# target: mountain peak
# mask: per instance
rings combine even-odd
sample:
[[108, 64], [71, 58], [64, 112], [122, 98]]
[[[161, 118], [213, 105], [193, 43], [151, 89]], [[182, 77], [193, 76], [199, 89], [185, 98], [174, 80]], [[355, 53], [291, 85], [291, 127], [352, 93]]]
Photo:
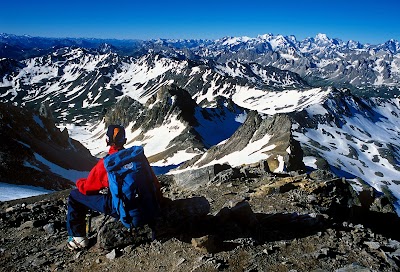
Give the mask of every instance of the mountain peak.
[[273, 37], [275, 37], [273, 33], [269, 33], [265, 34], [259, 35], [256, 37], [261, 40], [269, 40]]
[[318, 33], [315, 37], [315, 40], [326, 41], [330, 41], [330, 39], [327, 35], [322, 33]]
[[247, 42], [252, 39], [252, 38], [245, 36], [241, 36], [243, 37], [227, 37], [221, 40], [224, 42], [221, 44], [226, 45], [234, 45], [239, 44], [243, 42]]
[[400, 52], [400, 42], [394, 39], [390, 39], [382, 45], [383, 48], [388, 50], [393, 54], [398, 54], [396, 53]]

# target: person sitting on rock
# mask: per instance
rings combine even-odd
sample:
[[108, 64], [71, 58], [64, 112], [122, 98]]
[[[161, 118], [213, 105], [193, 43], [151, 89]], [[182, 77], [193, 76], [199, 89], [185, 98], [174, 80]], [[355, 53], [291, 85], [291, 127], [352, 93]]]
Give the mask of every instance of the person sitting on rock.
[[[100, 159], [90, 172], [87, 178], [79, 178], [76, 183], [77, 189], [73, 189], [70, 193], [68, 200], [67, 220], [66, 224], [69, 237], [67, 243], [68, 249], [75, 250], [88, 247], [89, 241], [86, 235], [86, 223], [85, 221], [86, 215], [89, 209], [100, 212], [113, 217], [118, 218], [118, 215], [112, 205], [112, 199], [111, 195], [108, 191], [109, 186], [107, 172], [104, 165], [104, 159]], [[126, 142], [125, 131], [124, 127], [117, 125], [110, 125], [107, 130], [106, 137], [107, 146], [110, 146], [108, 154], [113, 154], [123, 149]]]

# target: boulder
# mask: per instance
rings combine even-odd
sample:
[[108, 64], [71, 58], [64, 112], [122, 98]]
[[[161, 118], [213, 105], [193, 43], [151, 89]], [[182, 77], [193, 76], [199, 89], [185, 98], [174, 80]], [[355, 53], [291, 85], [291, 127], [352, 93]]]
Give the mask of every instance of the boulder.
[[[249, 112], [245, 121], [227, 141], [221, 144], [211, 147], [204, 156], [198, 156], [187, 162], [180, 167], [182, 169], [192, 166], [201, 167], [209, 164], [233, 153], [241, 151], [251, 143], [270, 137], [268, 143], [259, 149], [263, 148], [267, 145], [274, 148], [263, 152], [267, 155], [266, 164], [263, 168], [275, 172], [275, 171], [286, 172], [297, 171], [301, 172], [305, 170], [305, 166], [303, 162], [303, 152], [299, 142], [295, 140], [291, 132], [292, 122], [289, 116], [285, 114], [277, 114], [270, 116], [263, 116], [254, 111]], [[283, 169], [280, 168], [283, 161]]]
[[231, 168], [230, 166], [226, 164], [223, 165], [217, 164], [208, 166], [198, 169], [193, 170], [189, 170], [175, 174], [174, 175], [174, 179], [177, 185], [186, 188], [191, 189], [195, 189], [200, 186], [206, 184], [210, 181], [214, 179], [221, 171], [227, 170]]
[[148, 242], [152, 242], [152, 230], [146, 224], [146, 226], [130, 230], [123, 226], [121, 222], [113, 218], [111, 218], [105, 222], [105, 224], [98, 230], [97, 239], [97, 244], [99, 248], [107, 250], [111, 250], [117, 248], [124, 247], [131, 244], [137, 245]]

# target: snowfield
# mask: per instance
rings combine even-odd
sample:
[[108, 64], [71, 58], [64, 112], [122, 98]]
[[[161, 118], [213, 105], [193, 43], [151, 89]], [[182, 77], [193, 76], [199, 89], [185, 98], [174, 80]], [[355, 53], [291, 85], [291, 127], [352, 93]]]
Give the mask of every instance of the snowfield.
[[0, 201], [6, 201], [23, 198], [39, 195], [46, 194], [52, 192], [52, 191], [44, 189], [44, 188], [33, 186], [19, 185], [11, 184], [0, 182]]

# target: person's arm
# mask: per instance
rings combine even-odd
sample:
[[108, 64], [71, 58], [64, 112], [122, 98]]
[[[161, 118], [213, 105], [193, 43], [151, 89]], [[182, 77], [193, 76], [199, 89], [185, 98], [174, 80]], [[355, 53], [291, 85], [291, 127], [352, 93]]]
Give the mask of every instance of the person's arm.
[[96, 194], [102, 189], [106, 187], [108, 187], [108, 179], [106, 170], [104, 166], [103, 159], [101, 159], [90, 172], [87, 178], [82, 178], [77, 180], [76, 185], [80, 192], [86, 195], [95, 194]]

